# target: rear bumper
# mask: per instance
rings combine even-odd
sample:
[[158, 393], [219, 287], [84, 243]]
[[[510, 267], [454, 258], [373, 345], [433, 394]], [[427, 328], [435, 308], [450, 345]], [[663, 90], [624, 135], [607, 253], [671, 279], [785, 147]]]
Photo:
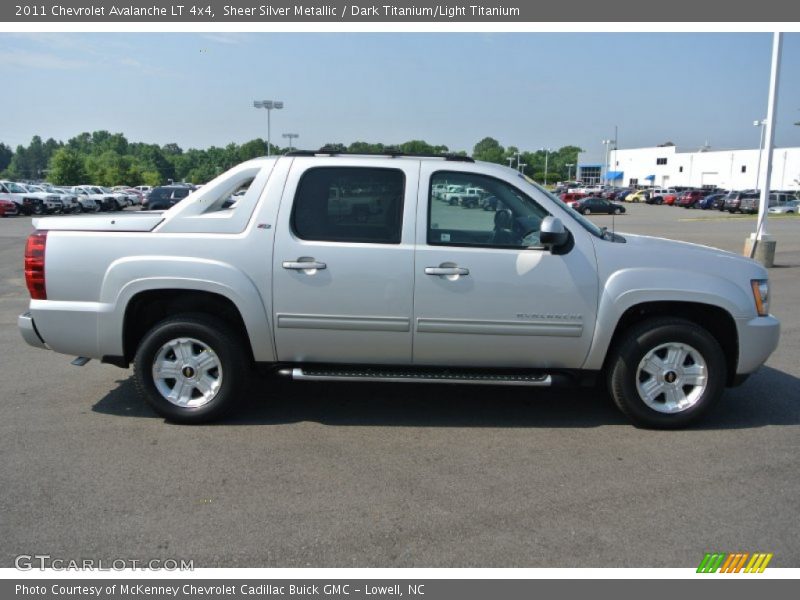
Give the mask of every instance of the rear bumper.
[[34, 347], [45, 349], [48, 347], [40, 336], [37, 330], [30, 312], [22, 313], [18, 318], [18, 329], [25, 342]]
[[751, 319], [737, 319], [736, 323], [738, 331], [739, 347], [739, 358], [737, 370], [737, 375], [749, 374], [758, 369], [769, 357], [777, 347], [780, 335], [780, 322], [770, 315], [765, 317], [758, 317]]

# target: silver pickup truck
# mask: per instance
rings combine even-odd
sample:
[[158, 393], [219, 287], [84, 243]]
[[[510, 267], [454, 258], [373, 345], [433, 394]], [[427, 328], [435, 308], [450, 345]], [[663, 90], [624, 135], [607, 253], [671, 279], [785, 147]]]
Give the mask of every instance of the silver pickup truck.
[[[779, 322], [770, 315], [767, 271], [751, 260], [712, 248], [637, 235], [611, 233], [594, 225], [515, 170], [462, 157], [376, 156], [295, 152], [285, 156], [250, 160], [223, 174], [166, 211], [35, 219], [25, 252], [25, 276], [32, 300], [18, 322], [22, 337], [33, 346], [77, 356], [76, 365], [94, 358], [126, 369], [133, 362], [135, 380], [144, 398], [159, 414], [172, 421], [191, 423], [215, 420], [234, 405], [250, 372], [257, 366], [297, 380], [418, 382], [542, 387], [569, 384], [606, 384], [617, 405], [637, 426], [675, 428], [697, 420], [730, 387], [757, 369], [778, 345]], [[499, 200], [498, 211], [466, 211], [432, 197], [445, 184], [478, 186]], [[365, 214], [338, 210], [334, 189], [345, 189], [372, 199], [374, 209]], [[248, 189], [231, 204], [232, 192]]]

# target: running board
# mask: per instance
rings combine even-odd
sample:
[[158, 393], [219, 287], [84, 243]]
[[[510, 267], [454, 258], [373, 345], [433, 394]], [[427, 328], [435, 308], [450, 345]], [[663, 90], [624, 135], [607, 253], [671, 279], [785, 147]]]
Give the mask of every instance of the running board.
[[491, 373], [453, 370], [439, 371], [421, 371], [372, 368], [353, 369], [311, 368], [295, 368], [283, 368], [277, 372], [281, 375], [302, 381], [367, 381], [390, 382], [470, 384], [549, 387], [554, 383], [550, 374], [512, 373]]

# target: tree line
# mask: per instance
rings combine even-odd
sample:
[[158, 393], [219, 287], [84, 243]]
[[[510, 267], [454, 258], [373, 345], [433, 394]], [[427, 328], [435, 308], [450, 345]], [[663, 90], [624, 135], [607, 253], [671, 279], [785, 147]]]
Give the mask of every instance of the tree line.
[[[77, 185], [89, 182], [104, 186], [127, 185], [161, 185], [171, 181], [184, 181], [198, 184], [205, 183], [230, 168], [244, 161], [267, 154], [267, 142], [260, 137], [241, 144], [231, 143], [224, 147], [212, 146], [206, 149], [183, 149], [175, 143], [162, 145], [128, 141], [124, 135], [101, 130], [90, 133], [84, 132], [64, 142], [34, 136], [28, 146], [19, 145], [15, 150], [0, 142], [0, 178], [33, 181], [46, 180], [57, 185]], [[544, 150], [522, 151], [513, 146], [503, 147], [495, 138], [487, 137], [475, 144], [471, 155], [474, 159], [519, 167], [535, 180], [553, 182], [567, 179], [570, 169], [567, 165], [576, 165], [580, 147], [566, 146], [546, 154]], [[452, 151], [445, 145], [433, 145], [421, 140], [412, 140], [396, 145], [358, 141], [349, 144], [331, 143], [325, 145], [329, 150], [363, 153], [378, 153], [390, 151], [426, 154], [450, 153], [468, 155], [465, 151]], [[271, 154], [283, 154], [290, 150], [271, 144]]]

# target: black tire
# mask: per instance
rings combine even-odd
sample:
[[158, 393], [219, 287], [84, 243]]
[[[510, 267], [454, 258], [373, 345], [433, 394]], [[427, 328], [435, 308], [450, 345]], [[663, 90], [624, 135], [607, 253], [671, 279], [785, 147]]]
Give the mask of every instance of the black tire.
[[591, 209], [587, 208], [585, 208], [582, 210], [582, 214], [587, 215], [591, 215]]
[[619, 215], [623, 212], [621, 208], [615, 208], [613, 211], [613, 212], [615, 215]]
[[[709, 333], [695, 323], [683, 319], [663, 317], [651, 319], [637, 325], [627, 332], [613, 350], [608, 363], [608, 389], [616, 405], [637, 427], [672, 429], [684, 427], [701, 419], [719, 398], [722, 394], [727, 380], [727, 369], [725, 357], [719, 342]], [[650, 351], [668, 343], [685, 344], [694, 349], [706, 363], [706, 385], [694, 403], [679, 412], [667, 413], [656, 410], [647, 405], [640, 395], [637, 386], [637, 372], [641, 361]]]
[[[244, 349], [247, 342], [224, 322], [210, 315], [193, 313], [174, 316], [157, 323], [144, 337], [138, 347], [134, 361], [134, 375], [137, 388], [141, 396], [159, 415], [172, 422], [187, 424], [207, 423], [219, 419], [236, 405], [240, 389], [244, 389], [249, 372], [250, 358]], [[217, 375], [222, 378], [218, 389], [207, 403], [193, 407], [183, 407], [172, 403], [159, 392], [153, 377], [153, 365], [162, 347], [170, 341], [179, 338], [192, 338], [206, 346], [215, 354], [220, 366]]]
[[45, 211], [44, 207], [40, 204], [34, 204], [32, 211], [33, 214], [38, 215], [42, 215], [46, 212]]

